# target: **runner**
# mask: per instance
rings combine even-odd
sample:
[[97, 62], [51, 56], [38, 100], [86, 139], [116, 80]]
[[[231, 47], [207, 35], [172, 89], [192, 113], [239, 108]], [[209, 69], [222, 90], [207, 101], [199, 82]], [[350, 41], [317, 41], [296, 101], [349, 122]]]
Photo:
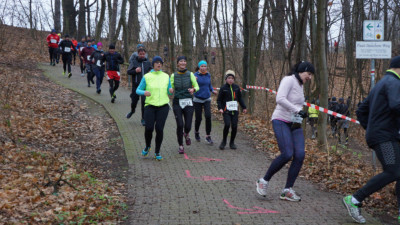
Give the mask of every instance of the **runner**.
[[241, 96], [241, 91], [238, 85], [234, 84], [235, 78], [235, 72], [231, 70], [227, 70], [225, 74], [225, 80], [226, 82], [220, 89], [217, 100], [218, 108], [219, 112], [223, 115], [224, 122], [223, 139], [219, 147], [220, 150], [224, 150], [225, 146], [227, 142], [227, 138], [229, 131], [230, 126], [231, 128], [230, 148], [234, 150], [238, 148], [237, 147], [234, 142], [236, 135], [237, 131], [239, 110], [238, 109], [238, 102], [243, 109], [243, 113], [247, 113], [246, 105], [245, 105], [243, 100]]
[[75, 63], [76, 61], [77, 47], [78, 42], [77, 41], [75, 38], [71, 38], [73, 39], [71, 40], [74, 46], [76, 46], [72, 49], [73, 57], [73, 61], [74, 63], [73, 62], [74, 66], [76, 63]]
[[48, 35], [46, 39], [46, 40], [48, 44], [50, 60], [50, 65], [51, 65], [55, 66], [56, 56], [58, 49], [58, 44], [60, 39], [58, 35], [56, 34], [56, 30], [54, 29], [52, 29], [51, 34]]
[[91, 54], [96, 50], [91, 46], [91, 41], [88, 41], [87, 43], [87, 47], [84, 47], [82, 50], [81, 54], [81, 58], [84, 62], [86, 66], [87, 77], [88, 87], [92, 86], [90, 84], [90, 83], [94, 84], [94, 79], [93, 81], [94, 76], [93, 69], [93, 63], [90, 59]]
[[[309, 117], [309, 121], [312, 131], [312, 135], [311, 139], [315, 139], [316, 137], [316, 127], [318, 120], [319, 112], [320, 111], [314, 108], [310, 107], [309, 107], [308, 111]], [[314, 100], [310, 103], [312, 104], [316, 104], [316, 101]]]
[[[400, 209], [400, 147], [399, 138], [400, 122], [399, 118], [400, 112], [400, 56], [395, 56], [390, 63], [390, 68], [383, 77], [370, 92], [368, 96], [359, 107], [357, 111], [357, 118], [364, 129], [366, 129], [366, 139], [368, 146], [374, 150], [383, 168], [383, 172], [373, 177], [360, 189], [356, 191], [354, 195], [350, 195], [343, 198], [343, 202], [352, 218], [359, 223], [365, 223], [366, 221], [362, 215], [360, 210], [361, 204], [367, 197], [391, 183], [397, 181], [395, 186], [398, 204]], [[398, 219], [400, 223], [400, 211]]]
[[171, 85], [174, 90], [173, 109], [177, 125], [176, 133], [179, 146], [178, 153], [183, 155], [184, 151], [183, 142], [183, 137], [185, 137], [186, 146], [191, 144], [191, 140], [189, 136], [189, 133], [191, 129], [194, 109], [193, 105], [193, 101], [192, 97], [193, 93], [199, 90], [199, 86], [193, 73], [187, 70], [186, 66], [187, 64], [187, 60], [185, 56], [179, 56], [177, 59], [178, 72], [171, 74]]
[[81, 42], [78, 43], [76, 49], [78, 50], [78, 54], [80, 61], [81, 76], [83, 77], [84, 76], [84, 72], [85, 68], [84, 61], [81, 57], [81, 54], [84, 47], [87, 47], [87, 45], [85, 37], [82, 37]]
[[195, 111], [195, 140], [200, 141], [200, 137], [199, 130], [202, 119], [202, 112], [204, 107], [204, 114], [206, 122], [205, 121], [206, 139], [207, 143], [211, 145], [213, 144], [213, 142], [210, 135], [211, 131], [211, 93], [218, 94], [213, 88], [211, 81], [211, 76], [207, 69], [207, 62], [203, 60], [198, 63], [199, 70], [195, 72], [195, 76], [197, 80], [199, 86], [199, 90], [194, 94], [193, 102]]
[[145, 135], [146, 147], [142, 151], [142, 156], [147, 156], [151, 148], [152, 137], [154, 129], [156, 130], [156, 137], [155, 141], [156, 145], [155, 152], [155, 160], [160, 161], [164, 159], [160, 154], [160, 149], [163, 138], [163, 131], [169, 110], [169, 99], [168, 95], [172, 95], [173, 91], [170, 80], [168, 75], [161, 70], [163, 63], [161, 56], [155, 56], [152, 61], [153, 70], [145, 75], [142, 79], [139, 86], [136, 90], [137, 95], [146, 95], [144, 119], [146, 123], [145, 130]]
[[303, 84], [310, 80], [315, 71], [314, 66], [308, 62], [304, 61], [296, 64], [290, 73], [285, 77], [281, 81], [276, 98], [277, 105], [272, 116], [272, 124], [281, 154], [273, 160], [265, 176], [256, 182], [256, 189], [259, 194], [265, 197], [267, 194], [267, 190], [268, 184], [273, 175], [278, 172], [281, 168], [291, 160], [292, 162], [289, 169], [287, 181], [285, 187], [280, 195], [280, 199], [291, 201], [300, 201], [301, 199], [292, 188], [302, 166], [305, 155], [305, 142], [302, 128], [301, 127], [302, 120], [307, 117], [307, 113], [302, 110], [305, 98], [304, 95]]
[[[343, 129], [345, 137], [345, 143], [347, 146], [349, 138], [348, 131], [348, 130], [350, 122], [347, 120], [341, 118], [337, 118], [337, 124], [338, 142], [340, 144], [342, 144], [341, 135], [341, 129]], [[348, 117], [350, 116], [348, 105], [344, 103], [344, 98], [339, 98], [339, 101], [337, 109], [338, 110], [337, 113], [341, 114]]]
[[99, 42], [98, 41], [97, 46], [98, 49], [92, 53], [90, 58], [93, 63], [93, 71], [96, 77], [96, 90], [97, 94], [100, 94], [101, 92], [101, 86], [104, 76], [105, 71], [104, 60], [104, 52], [102, 49], [103, 46], [101, 42]]
[[116, 96], [115, 92], [118, 88], [120, 83], [120, 71], [119, 64], [123, 64], [124, 63], [124, 59], [122, 57], [119, 53], [115, 51], [115, 45], [111, 44], [109, 46], [109, 51], [105, 53], [103, 57], [104, 57], [103, 62], [105, 59], [106, 63], [107, 77], [110, 85], [110, 89], [109, 90], [111, 98], [111, 102], [114, 103], [116, 98]]
[[[138, 56], [132, 60], [131, 64], [129, 66], [130, 70], [127, 71], [128, 75], [132, 75], [131, 82], [132, 80], [132, 91], [130, 96], [131, 100], [131, 111], [125, 116], [129, 119], [135, 112], [136, 107], [139, 100], [139, 95], [136, 94], [136, 90], [139, 85], [141, 80], [143, 76], [149, 72], [152, 68], [151, 63], [147, 60], [145, 47], [138, 49]], [[143, 94], [141, 97], [140, 95], [141, 101], [141, 123], [144, 127], [145, 125], [144, 114], [144, 109], [145, 97]]]
[[59, 47], [61, 54], [62, 52], [63, 70], [63, 75], [65, 75], [66, 69], [67, 65], [68, 67], [68, 77], [69, 79], [72, 75], [71, 71], [72, 55], [73, 54], [72, 52], [75, 47], [70, 39], [68, 34], [66, 34], [64, 38], [66, 38], [60, 42]]

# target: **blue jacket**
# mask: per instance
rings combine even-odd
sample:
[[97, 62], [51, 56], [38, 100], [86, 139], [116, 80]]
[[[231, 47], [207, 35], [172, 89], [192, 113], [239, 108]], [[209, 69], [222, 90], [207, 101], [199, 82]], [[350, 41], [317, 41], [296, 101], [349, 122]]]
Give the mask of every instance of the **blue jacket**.
[[210, 98], [211, 94], [212, 90], [213, 92], [213, 87], [211, 83], [211, 75], [207, 72], [206, 74], [202, 74], [199, 72], [197, 72], [193, 75], [196, 77], [198, 85], [199, 85], [200, 88], [201, 89], [194, 93], [194, 95], [195, 97], [201, 99], [206, 99]]

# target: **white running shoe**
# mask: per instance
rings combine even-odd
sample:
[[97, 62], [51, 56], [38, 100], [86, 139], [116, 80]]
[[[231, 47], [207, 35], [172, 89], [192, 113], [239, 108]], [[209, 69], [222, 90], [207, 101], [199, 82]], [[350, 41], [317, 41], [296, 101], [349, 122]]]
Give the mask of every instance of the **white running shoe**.
[[266, 181], [262, 178], [261, 178], [257, 180], [256, 185], [256, 189], [258, 193], [259, 194], [263, 196], [264, 197], [266, 197], [268, 185], [268, 181]]

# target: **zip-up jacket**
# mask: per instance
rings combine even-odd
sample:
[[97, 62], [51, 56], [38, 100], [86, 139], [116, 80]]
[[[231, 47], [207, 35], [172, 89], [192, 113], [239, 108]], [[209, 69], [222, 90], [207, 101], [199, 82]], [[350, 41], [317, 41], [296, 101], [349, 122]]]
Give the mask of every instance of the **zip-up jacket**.
[[169, 95], [173, 95], [168, 91], [171, 87], [171, 82], [169, 76], [165, 73], [161, 71], [153, 71], [144, 75], [137, 89], [136, 90], [136, 94], [140, 95], [144, 95], [146, 90], [152, 94], [150, 96], [146, 96], [145, 105], [146, 106], [150, 105], [160, 107], [158, 106], [163, 106], [169, 103]]
[[171, 84], [173, 89], [175, 89], [174, 99], [179, 99], [192, 98], [192, 96], [188, 90], [190, 88], [194, 88], [196, 93], [199, 89], [200, 89], [193, 73], [187, 70], [183, 70], [185, 71], [176, 72], [172, 74], [171, 75]]
[[378, 144], [390, 141], [399, 141], [400, 119], [400, 75], [394, 71], [388, 70], [385, 75], [375, 86], [370, 92], [368, 96], [360, 105], [356, 112], [357, 114], [357, 118], [362, 126], [366, 129], [366, 139], [368, 146], [372, 148]]
[[81, 53], [83, 49], [83, 48], [87, 47], [87, 46], [86, 42], [78, 42], [78, 43], [76, 47], [76, 48], [78, 51], [79, 55], [81, 55]]
[[91, 60], [90, 59], [91, 54], [96, 50], [92, 47], [84, 47], [81, 53], [81, 55], [84, 59], [85, 64], [93, 64]]
[[[130, 61], [129, 70], [127, 71], [128, 75], [132, 75], [132, 81], [136, 83], [139, 83], [144, 75], [151, 71], [152, 67], [151, 63], [146, 57], [143, 59], [139, 58], [141, 57], [136, 56], [136, 57], [134, 60]], [[136, 70], [139, 66], [141, 68], [141, 72], [137, 73], [136, 74]]]
[[119, 64], [123, 64], [124, 62], [124, 60], [121, 55], [117, 52], [116, 52], [113, 54], [109, 53], [111, 52], [106, 52], [103, 57], [105, 58], [102, 60], [106, 61], [106, 70], [109, 71], [120, 71], [119, 66]]
[[[348, 105], [347, 105], [344, 103], [339, 103], [337, 107], [337, 113], [339, 113], [346, 116], [350, 116], [350, 113], [348, 109]], [[337, 118], [338, 120], [342, 120], [342, 118]]]
[[60, 42], [59, 47], [60, 49], [62, 54], [72, 54], [73, 52], [74, 46], [72, 42], [73, 41], [68, 40], [64, 40]]
[[199, 90], [194, 94], [195, 97], [203, 100], [211, 97], [211, 92], [213, 92], [213, 87], [211, 83], [211, 76], [208, 72], [204, 74], [200, 73], [201, 72], [197, 72], [193, 75], [196, 77], [197, 82], [199, 86]]
[[242, 98], [241, 91], [239, 86], [235, 84], [232, 84], [232, 86], [226, 83], [220, 88], [220, 89], [217, 100], [218, 110], [223, 109], [224, 111], [224, 113], [229, 112], [226, 108], [226, 102], [231, 101], [237, 101], [243, 109], [246, 109], [246, 106]]
[[49, 34], [46, 39], [47, 43], [48, 43], [48, 47], [53, 48], [58, 48], [58, 44], [60, 40], [60, 37], [56, 34]]
[[103, 54], [104, 56], [104, 51], [96, 50], [91, 54], [90, 58], [90, 62], [91, 60], [95, 66], [103, 68], [105, 67], [104, 63], [104, 59], [102, 55]]

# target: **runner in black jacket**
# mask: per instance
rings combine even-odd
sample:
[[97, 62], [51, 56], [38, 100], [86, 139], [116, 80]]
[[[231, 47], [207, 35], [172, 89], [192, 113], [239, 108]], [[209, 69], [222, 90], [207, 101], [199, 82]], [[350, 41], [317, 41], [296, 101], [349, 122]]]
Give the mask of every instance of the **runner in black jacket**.
[[391, 61], [390, 68], [385, 75], [375, 86], [371, 91], [368, 96], [359, 107], [357, 111], [357, 117], [360, 123], [366, 130], [366, 139], [367, 143], [375, 152], [383, 168], [383, 172], [373, 177], [360, 189], [352, 196], [346, 196], [343, 201], [351, 217], [359, 223], [365, 223], [365, 219], [361, 214], [359, 208], [363, 200], [375, 192], [381, 189], [392, 182], [396, 181], [396, 192], [399, 209], [400, 207], [400, 141], [399, 137], [400, 123], [400, 56], [396, 56]]
[[71, 71], [71, 67], [73, 50], [75, 47], [70, 39], [68, 34], [66, 34], [65, 37], [65, 39], [60, 42], [59, 47], [60, 50], [62, 54], [63, 68], [63, 75], [65, 75], [66, 69], [67, 65], [68, 67], [68, 78], [70, 78], [72, 76]]
[[121, 79], [120, 73], [120, 69], [119, 64], [123, 64], [124, 63], [124, 59], [122, 57], [119, 53], [115, 51], [115, 45], [111, 44], [109, 46], [109, 51], [104, 54], [103, 59], [106, 63], [106, 67], [108, 82], [109, 80], [110, 87], [109, 91], [111, 96], [111, 103], [114, 103], [116, 98], [115, 92], [118, 88], [120, 83], [120, 77]]
[[[125, 116], [129, 119], [135, 112], [136, 107], [139, 100], [139, 95], [136, 94], [136, 90], [140, 83], [143, 76], [149, 72], [151, 71], [152, 67], [151, 62], [147, 60], [146, 54], [147, 56], [146, 51], [144, 47], [138, 49], [138, 56], [134, 56], [136, 57], [130, 62], [129, 68], [131, 68], [127, 71], [128, 75], [132, 75], [132, 92], [130, 96], [131, 98], [131, 111]], [[141, 122], [143, 126], [145, 126], [144, 115], [144, 111], [145, 97], [143, 94], [141, 97]]]
[[229, 70], [225, 72], [225, 77], [226, 83], [220, 89], [219, 94], [217, 99], [218, 109], [223, 115], [225, 127], [224, 125], [223, 139], [219, 147], [222, 151], [224, 149], [227, 141], [227, 137], [229, 130], [230, 126], [232, 126], [231, 136], [230, 143], [230, 148], [235, 149], [237, 148], [234, 142], [237, 131], [238, 119], [239, 112], [238, 109], [238, 102], [242, 108], [244, 113], [248, 112], [247, 111], [246, 106], [241, 96], [241, 91], [239, 86], [234, 83], [235, 74], [233, 70]]

